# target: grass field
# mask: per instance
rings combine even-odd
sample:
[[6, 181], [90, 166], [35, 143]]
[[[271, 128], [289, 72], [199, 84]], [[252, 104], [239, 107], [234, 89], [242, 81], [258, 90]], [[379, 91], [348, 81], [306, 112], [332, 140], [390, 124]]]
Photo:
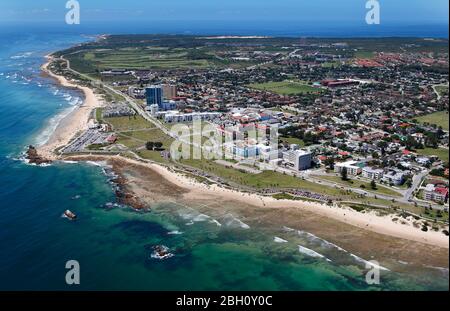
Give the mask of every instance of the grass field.
[[103, 109], [104, 108], [96, 108], [95, 113], [95, 115], [97, 122], [101, 122], [103, 119], [102, 115]]
[[434, 124], [438, 126], [442, 126], [443, 129], [448, 131], [449, 129], [449, 115], [448, 111], [439, 111], [441, 112], [437, 112], [419, 117], [415, 118], [418, 122], [423, 123], [425, 123]]
[[436, 91], [438, 92], [440, 96], [442, 96], [449, 93], [449, 87], [444, 85], [438, 85], [436, 86], [435, 87]]
[[373, 52], [369, 51], [356, 51], [354, 55], [355, 58], [367, 59], [371, 59], [375, 56]]
[[220, 63], [214, 55], [203, 49], [187, 48], [176, 48], [158, 47], [136, 47], [108, 49], [86, 50], [76, 53], [66, 55], [74, 69], [86, 74], [98, 74], [98, 71], [109, 69], [137, 69], [148, 70], [152, 69], [156, 70], [161, 69], [201, 69], [208, 68], [215, 65], [220, 65]]
[[322, 67], [325, 68], [336, 68], [341, 66], [341, 62], [335, 61], [331, 62], [326, 62], [322, 64]]
[[159, 142], [163, 143], [163, 149], [169, 149], [171, 144], [173, 140], [158, 129], [150, 129], [148, 130], [143, 130], [127, 132], [118, 132], [118, 143], [125, 145], [129, 148], [133, 149], [145, 146], [146, 142], [152, 141], [153, 142]]
[[334, 182], [345, 186], [349, 186], [353, 188], [361, 188], [361, 186], [364, 186], [363, 190], [370, 192], [375, 193], [392, 196], [395, 197], [400, 197], [401, 195], [397, 192], [393, 190], [383, 186], [377, 184], [377, 188], [376, 190], [371, 188], [370, 182], [367, 182], [355, 179], [351, 179], [347, 181], [342, 181], [341, 177], [335, 176], [319, 176], [320, 179], [322, 179]]
[[136, 154], [141, 157], [141, 158], [150, 160], [161, 163], [165, 163], [167, 164], [171, 161], [168, 159], [166, 159], [161, 156], [161, 152], [160, 151], [144, 150], [146, 149], [142, 150], [136, 151]]
[[432, 156], [433, 155], [438, 156], [441, 160], [445, 162], [449, 162], [449, 151], [448, 149], [440, 148], [436, 149], [430, 148], [425, 148], [423, 149], [419, 149], [415, 150], [416, 153], [420, 155], [428, 156]]
[[253, 84], [248, 85], [248, 87], [255, 89], [266, 91], [282, 95], [294, 95], [308, 93], [320, 93], [321, 90], [313, 87], [302, 81], [285, 81], [281, 82], [273, 82]]
[[128, 131], [130, 130], [147, 129], [156, 127], [150, 122], [139, 115], [134, 115], [136, 116], [115, 117], [109, 118], [105, 118], [104, 121], [112, 125], [115, 131]]
[[264, 188], [298, 188], [318, 193], [322, 193], [330, 195], [340, 195], [341, 191], [338, 189], [328, 187], [294, 177], [271, 171], [264, 171], [257, 175], [245, 173], [232, 168], [228, 168], [210, 161], [191, 160], [180, 160], [181, 163], [197, 168], [233, 182], [247, 186], [261, 189]]
[[280, 140], [287, 142], [290, 144], [296, 144], [300, 146], [300, 147], [304, 147], [305, 146], [305, 142], [303, 140], [293, 137], [286, 137], [282, 136], [284, 137], [280, 137]]

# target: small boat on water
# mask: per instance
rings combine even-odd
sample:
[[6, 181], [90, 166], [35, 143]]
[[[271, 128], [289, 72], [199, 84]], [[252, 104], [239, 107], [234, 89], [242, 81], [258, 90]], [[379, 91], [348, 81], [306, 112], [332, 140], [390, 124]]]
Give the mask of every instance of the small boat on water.
[[76, 214], [75, 214], [69, 210], [66, 210], [63, 214], [62, 216], [71, 220], [75, 220], [77, 218]]
[[163, 245], [157, 245], [153, 247], [153, 249], [154, 251], [151, 256], [153, 258], [162, 260], [170, 258], [174, 256], [173, 254], [169, 252], [169, 248]]

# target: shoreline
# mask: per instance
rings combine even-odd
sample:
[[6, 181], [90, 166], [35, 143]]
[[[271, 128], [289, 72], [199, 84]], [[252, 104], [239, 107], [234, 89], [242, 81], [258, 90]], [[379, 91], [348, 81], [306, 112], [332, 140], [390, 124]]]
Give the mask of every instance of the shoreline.
[[81, 155], [79, 156], [67, 157], [68, 160], [89, 161], [119, 160], [130, 164], [148, 168], [155, 172], [168, 182], [187, 191], [184, 195], [184, 198], [192, 201], [210, 199], [220, 199], [224, 201], [231, 201], [254, 206], [260, 208], [276, 208], [274, 209], [293, 208], [301, 211], [310, 212], [349, 225], [368, 231], [384, 235], [389, 237], [412, 241], [434, 246], [445, 249], [449, 249], [449, 238], [442, 233], [431, 230], [425, 232], [418, 228], [413, 227], [411, 221], [404, 221], [408, 224], [400, 224], [392, 221], [393, 216], [380, 216], [376, 215], [372, 212], [366, 213], [362, 213], [349, 208], [344, 208], [313, 202], [306, 201], [278, 200], [274, 198], [262, 196], [254, 193], [244, 193], [234, 190], [225, 189], [216, 184], [210, 185], [205, 185], [183, 175], [175, 172], [163, 166], [153, 163], [147, 163], [119, 156], [97, 156]]
[[216, 184], [206, 185], [167, 168], [159, 164], [136, 160], [120, 156], [109, 156], [105, 155], [99, 156], [83, 155], [62, 157], [55, 154], [55, 150], [67, 144], [78, 132], [86, 129], [92, 110], [103, 105], [102, 100], [88, 87], [78, 85], [68, 81], [65, 77], [54, 74], [47, 68], [52, 60], [52, 56], [47, 56], [47, 62], [40, 68], [47, 74], [58, 81], [63, 87], [76, 88], [82, 90], [85, 96], [83, 104], [68, 115], [58, 126], [47, 143], [37, 148], [39, 155], [49, 160], [70, 159], [90, 160], [95, 159], [107, 160], [111, 159], [123, 161], [130, 164], [148, 168], [155, 172], [168, 182], [187, 191], [184, 197], [193, 201], [208, 198], [218, 198], [250, 205], [261, 208], [273, 208], [277, 209], [292, 208], [318, 215], [371, 232], [377, 233], [393, 238], [398, 238], [434, 246], [445, 249], [449, 249], [449, 237], [440, 232], [430, 230], [426, 232], [412, 226], [412, 221], [403, 220], [408, 224], [395, 223], [392, 216], [377, 216], [373, 212], [362, 213], [349, 208], [342, 208], [314, 202], [305, 201], [279, 200], [254, 193], [247, 193], [226, 189]]
[[57, 81], [59, 85], [69, 88], [81, 90], [84, 96], [82, 104], [78, 106], [60, 121], [56, 128], [50, 136], [47, 142], [37, 148], [39, 155], [48, 160], [55, 160], [59, 158], [54, 151], [68, 144], [79, 131], [87, 130], [89, 118], [93, 110], [103, 106], [103, 100], [89, 87], [79, 85], [68, 80], [64, 77], [53, 73], [48, 67], [54, 58], [50, 55], [46, 55], [47, 60], [41, 67], [42, 72]]

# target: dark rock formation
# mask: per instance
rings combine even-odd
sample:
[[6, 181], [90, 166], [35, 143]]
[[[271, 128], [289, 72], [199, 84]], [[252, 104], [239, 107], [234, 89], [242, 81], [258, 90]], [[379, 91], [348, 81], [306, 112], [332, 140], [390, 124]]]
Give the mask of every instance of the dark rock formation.
[[36, 149], [36, 148], [31, 145], [28, 148], [27, 152], [26, 150], [26, 157], [29, 161], [29, 163], [34, 164], [40, 165], [41, 164], [48, 164], [52, 162], [53, 161], [44, 158], [39, 155]]

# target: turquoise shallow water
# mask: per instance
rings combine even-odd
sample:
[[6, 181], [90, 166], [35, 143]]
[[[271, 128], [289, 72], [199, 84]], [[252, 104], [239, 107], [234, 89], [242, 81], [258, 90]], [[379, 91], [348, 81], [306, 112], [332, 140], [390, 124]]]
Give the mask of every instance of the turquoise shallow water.
[[[237, 220], [240, 215], [203, 215], [198, 213], [195, 206], [189, 207], [167, 202], [156, 204], [150, 213], [138, 213], [125, 207], [105, 208], [105, 204], [116, 201], [104, 167], [91, 164], [58, 163], [47, 167], [29, 166], [19, 159], [26, 144], [43, 142], [62, 116], [80, 101], [80, 94], [60, 88], [52, 81], [40, 76], [39, 67], [46, 53], [87, 40], [79, 35], [31, 35], [0, 35], [0, 289], [85, 289], [212, 290], [426, 290], [448, 290], [448, 271], [420, 272], [408, 275], [384, 272], [382, 285], [369, 287], [364, 280], [364, 264], [342, 251], [304, 233], [280, 229], [276, 232], [252, 225], [248, 228]], [[74, 287], [65, 284], [65, 262], [72, 259], [78, 260], [81, 267], [81, 285]], [[154, 244], [166, 244], [176, 256], [164, 261], [150, 258]], [[60, 217], [65, 208], [77, 213], [79, 220], [72, 222]], [[299, 244], [314, 250], [327, 258], [315, 257], [299, 251]], [[274, 235], [282, 237], [289, 243], [274, 243]]]

